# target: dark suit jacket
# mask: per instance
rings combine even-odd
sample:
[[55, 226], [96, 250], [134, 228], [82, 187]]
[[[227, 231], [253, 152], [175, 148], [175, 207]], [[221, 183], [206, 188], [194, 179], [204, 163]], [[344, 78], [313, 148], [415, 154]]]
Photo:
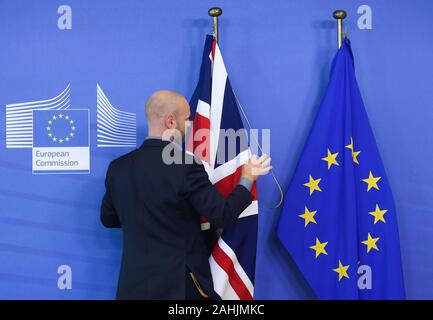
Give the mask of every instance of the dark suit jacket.
[[149, 139], [144, 141], [141, 147], [111, 162], [108, 169], [105, 183], [106, 189], [101, 208], [101, 221], [106, 228], [123, 228], [123, 252], [117, 294], [117, 299], [185, 299], [186, 281], [192, 281], [188, 272], [192, 272], [195, 279], [194, 283], [198, 289], [207, 295], [213, 294], [213, 285], [208, 260], [210, 253], [202, 235], [199, 215], [205, 216], [216, 227], [226, 227], [235, 222], [238, 216], [252, 202], [252, 195], [244, 186], [238, 185], [227, 198], [222, 197], [210, 182], [203, 166], [193, 161], [181, 152], [187, 163], [166, 165], [162, 159], [163, 148], [170, 142], [154, 139]]

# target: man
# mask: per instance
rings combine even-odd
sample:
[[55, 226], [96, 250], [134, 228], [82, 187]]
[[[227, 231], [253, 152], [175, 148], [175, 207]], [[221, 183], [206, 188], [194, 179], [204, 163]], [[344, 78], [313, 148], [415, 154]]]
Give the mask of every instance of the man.
[[189, 105], [184, 97], [177, 93], [169, 91], [159, 91], [152, 95], [146, 103], [145, 110], [148, 126], [148, 135], [141, 147], [111, 162], [108, 169], [105, 183], [106, 189], [101, 208], [101, 221], [107, 228], [123, 228], [123, 253], [116, 299], [205, 299], [213, 294], [213, 285], [208, 260], [210, 255], [201, 233], [200, 222], [200, 215], [205, 216], [215, 227], [224, 228], [235, 222], [238, 217], [252, 201], [250, 190], [253, 182], [261, 175], [270, 171], [270, 158], [265, 155], [258, 159], [254, 156], [242, 167], [242, 177], [239, 184], [227, 198], [222, 197], [211, 183], [203, 166], [182, 152], [183, 160], [180, 164], [168, 164], [163, 158], [164, 148], [173, 146], [171, 141], [162, 137], [173, 137], [177, 131], [183, 138], [190, 115]]

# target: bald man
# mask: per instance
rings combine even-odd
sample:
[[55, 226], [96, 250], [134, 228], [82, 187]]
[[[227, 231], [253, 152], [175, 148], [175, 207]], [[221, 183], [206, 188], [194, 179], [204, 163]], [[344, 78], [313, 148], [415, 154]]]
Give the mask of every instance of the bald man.
[[106, 190], [101, 207], [101, 221], [107, 228], [123, 228], [123, 252], [116, 299], [207, 299], [213, 295], [213, 284], [208, 260], [210, 253], [202, 235], [200, 224], [200, 215], [205, 216], [214, 227], [223, 228], [235, 222], [238, 217], [252, 202], [251, 187], [254, 181], [270, 170], [270, 158], [265, 155], [259, 158], [253, 157], [243, 166], [241, 180], [228, 197], [224, 198], [212, 185], [202, 164], [184, 153], [182, 163], [167, 164], [163, 158], [164, 148], [173, 147], [172, 139], [177, 136], [184, 138], [190, 112], [189, 104], [182, 95], [171, 91], [160, 91], [153, 94], [148, 100], [145, 106], [145, 112], [148, 123], [148, 136], [139, 148], [111, 162], [108, 168], [105, 182]]

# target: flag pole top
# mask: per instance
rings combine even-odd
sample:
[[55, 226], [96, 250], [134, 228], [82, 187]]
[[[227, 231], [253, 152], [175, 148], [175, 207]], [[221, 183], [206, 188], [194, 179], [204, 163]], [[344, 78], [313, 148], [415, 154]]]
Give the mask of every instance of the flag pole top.
[[213, 17], [213, 32], [215, 40], [218, 42], [218, 18], [222, 13], [223, 12], [221, 8], [217, 7], [213, 7], [208, 10], [208, 12], [209, 16]]
[[344, 19], [348, 16], [347, 15], [346, 11], [342, 10], [337, 10], [333, 12], [333, 17], [336, 19]]
[[221, 15], [222, 13], [222, 9], [218, 7], [213, 7], [208, 10], [208, 14], [213, 17], [217, 17]]
[[343, 36], [343, 21], [347, 16], [347, 15], [346, 11], [342, 10], [336, 10], [333, 12], [333, 16], [336, 20], [337, 18], [338, 28], [338, 47], [340, 48], [342, 44]]

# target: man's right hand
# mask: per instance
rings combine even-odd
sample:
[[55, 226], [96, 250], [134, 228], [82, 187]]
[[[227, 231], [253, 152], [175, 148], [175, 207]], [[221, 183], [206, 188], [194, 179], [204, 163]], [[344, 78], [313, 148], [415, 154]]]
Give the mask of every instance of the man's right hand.
[[242, 177], [243, 177], [247, 178], [253, 182], [257, 180], [261, 175], [264, 175], [268, 173], [272, 168], [272, 166], [270, 166], [271, 159], [268, 155], [264, 154], [259, 158], [255, 155], [252, 156], [242, 168]]

